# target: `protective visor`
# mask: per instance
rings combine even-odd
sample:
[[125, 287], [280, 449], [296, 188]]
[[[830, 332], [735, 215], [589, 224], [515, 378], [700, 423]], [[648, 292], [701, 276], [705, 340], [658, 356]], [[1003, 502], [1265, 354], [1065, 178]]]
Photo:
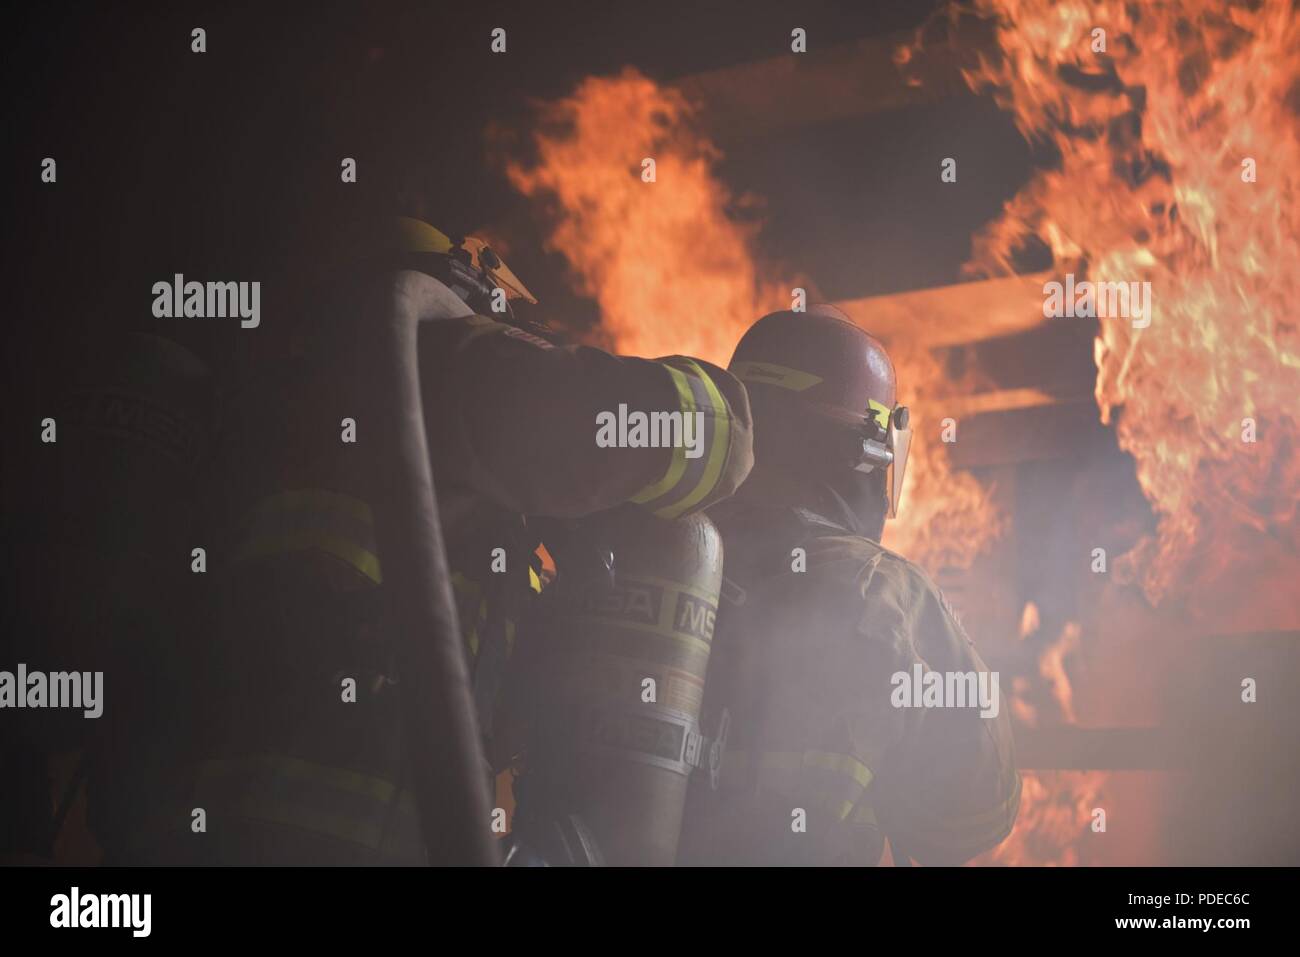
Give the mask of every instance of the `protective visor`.
[[451, 255], [458, 247], [468, 254], [472, 268], [488, 278], [491, 283], [505, 291], [507, 299], [523, 299], [536, 305], [537, 300], [505, 263], [483, 240], [475, 237], [465, 237], [458, 245], [439, 230], [420, 220], [399, 215], [396, 219], [396, 240], [399, 250], [406, 252]]
[[537, 300], [514, 274], [499, 256], [492, 251], [485, 242], [474, 237], [465, 237], [461, 243], [461, 247], [470, 253], [474, 267], [489, 277], [494, 284], [505, 291], [508, 299], [523, 299], [535, 305]]
[[889, 469], [886, 481], [889, 504], [888, 519], [897, 518], [911, 438], [908, 409], [902, 405], [892, 409], [874, 400], [869, 400], [869, 408], [862, 440], [862, 461], [854, 468], [858, 471], [869, 472], [882, 468]]

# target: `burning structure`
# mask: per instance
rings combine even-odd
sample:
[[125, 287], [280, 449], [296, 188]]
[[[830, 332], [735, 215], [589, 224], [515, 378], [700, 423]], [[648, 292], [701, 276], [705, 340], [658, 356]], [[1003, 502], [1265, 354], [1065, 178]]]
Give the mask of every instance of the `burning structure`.
[[[509, 160], [510, 182], [540, 208], [549, 246], [567, 260], [577, 290], [600, 306], [599, 338], [636, 355], [687, 350], [721, 363], [754, 316], [783, 307], [798, 286], [829, 295], [895, 352], [902, 391], [919, 416], [904, 517], [888, 527], [885, 543], [924, 564], [939, 578], [992, 662], [1010, 674], [1026, 788], [1018, 830], [982, 863], [1294, 863], [1300, 844], [1282, 795], [1297, 784], [1290, 683], [1298, 678], [1300, 610], [1290, 583], [1300, 571], [1300, 416], [1300, 333], [1291, 310], [1300, 289], [1300, 17], [1288, 2], [1230, 5], [986, 1], [942, 10], [916, 33], [847, 43], [806, 69], [784, 56], [658, 84], [633, 70], [588, 80], [543, 110], [529, 161]], [[761, 242], [757, 223], [801, 172], [792, 139], [831, 153], [846, 125], [889, 127], [897, 115], [990, 96], [1007, 122], [925, 156], [937, 182], [943, 157], [957, 158], [954, 193], [1003, 155], [1014, 164], [1027, 143], [1031, 161], [994, 216], [973, 227], [969, 258], [945, 284], [880, 294], [822, 247], [824, 227], [802, 222], [828, 210], [770, 210], [806, 243]], [[1051, 318], [1049, 288], [1072, 280], [1145, 284], [1151, 313]], [[653, 186], [636, 175], [642, 156], [655, 159]]]
[[[539, 294], [547, 318], [575, 338], [631, 356], [688, 355], [723, 365], [752, 321], [799, 298], [834, 303], [889, 347], [914, 434], [902, 515], [887, 527], [884, 544], [925, 567], [941, 585], [1007, 693], [1024, 783], [1018, 826], [978, 864], [1295, 864], [1300, 858], [1292, 797], [1300, 783], [1294, 684], [1300, 680], [1300, 411], [1300, 324], [1300, 14], [1289, 0], [1135, 3], [1106, 0], [979, 0], [957, 5], [908, 2], [862, 12], [847, 31], [835, 4], [809, 4], [804, 51], [791, 50], [789, 9], [743, 19], [702, 10], [696, 30], [640, 22], [631, 46], [588, 44], [558, 67], [546, 43], [517, 43], [521, 35], [572, 38], [540, 9], [511, 22], [511, 56], [428, 48], [488, 32], [476, 10], [438, 11], [436, 21], [314, 11], [311, 42], [225, 21], [251, 67], [247, 79], [177, 67], [178, 99], [210, 108], [202, 129], [175, 138], [153, 73], [121, 70], [121, 82], [34, 99], [19, 111], [77, 109], [107, 178], [131, 184], [138, 156], [153, 183], [91, 195], [71, 182], [23, 203], [14, 222], [36, 224], [17, 266], [35, 277], [14, 311], [44, 315], [76, 240], [103, 252], [81, 267], [105, 312], [135, 315], [139, 290], [179, 273], [300, 278], [334, 266], [310, 234], [343, 231], [336, 155], [353, 160], [345, 191], [382, 178], [363, 149], [391, 134], [428, 165], [427, 181], [397, 184], [446, 228], [484, 237]], [[187, 554], [213, 520], [206, 507], [207, 378], [144, 320], [150, 353], [78, 355], [104, 405], [78, 399], [57, 409], [109, 436], [68, 454], [68, 475], [96, 473], [83, 455], [113, 457], [120, 435], [142, 433], [168, 447], [169, 466], [122, 470], [59, 517], [68, 532], [113, 543], [62, 564], [52, 579], [15, 544], [8, 606], [90, 635], [109, 608], [122, 635], [148, 631], [160, 669], [186, 656], [171, 624], [205, 605], [194, 576], [157, 556]], [[257, 359], [297, 357], [321, 330], [281, 321], [295, 292], [267, 278], [256, 334], [234, 344], [216, 324], [167, 327], [229, 383]], [[69, 732], [48, 762], [18, 753], [18, 772], [49, 778], [13, 819], [53, 821], [51, 859], [92, 863], [85, 781]], [[291, 428], [234, 451], [236, 485], [278, 453], [305, 459], [312, 417], [353, 415], [333, 381], [313, 394], [273, 375]], [[108, 52], [99, 39], [118, 14], [85, 24], [75, 56], [145, 63], [175, 39], [165, 18]], [[129, 733], [105, 742], [104, 768], [129, 755], [156, 702], [180, 709], [176, 688], [139, 673], [119, 699], [139, 706]], [[74, 340], [99, 320], [78, 307], [23, 335]], [[266, 398], [226, 391], [221, 411], [257, 420]], [[356, 599], [310, 618], [303, 632], [372, 611]], [[398, 80], [371, 100], [351, 88], [392, 63]], [[232, 158], [228, 130], [245, 128], [251, 100], [262, 132]], [[25, 430], [48, 396], [34, 386], [13, 414]], [[143, 367], [159, 370], [163, 399], [131, 391]], [[20, 494], [10, 493], [33, 540], [46, 531]], [[67, 476], [34, 472], [32, 499]], [[369, 513], [346, 501], [339, 521], [350, 528]], [[538, 582], [556, 580], [556, 564], [544, 547]], [[1104, 291], [1103, 310], [1080, 291]], [[129, 575], [119, 556], [142, 555]]]

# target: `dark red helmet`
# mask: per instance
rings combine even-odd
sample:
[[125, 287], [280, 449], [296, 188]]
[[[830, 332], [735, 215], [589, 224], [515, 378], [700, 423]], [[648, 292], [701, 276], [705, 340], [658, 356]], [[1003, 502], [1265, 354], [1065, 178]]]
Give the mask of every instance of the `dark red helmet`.
[[762, 317], [743, 335], [728, 366], [730, 372], [745, 383], [750, 395], [755, 429], [755, 460], [789, 468], [874, 470], [894, 466], [888, 489], [893, 513], [896, 509], [909, 437], [906, 409], [896, 405], [896, 371], [882, 344], [834, 306], [818, 303], [805, 312], [781, 311]]
[[896, 400], [896, 380], [893, 365], [881, 343], [850, 320], [841, 310], [828, 304], [811, 305], [806, 312], [779, 311], [760, 318], [741, 338], [728, 368], [752, 390], [780, 390], [781, 398], [807, 405], [808, 412], [850, 425], [859, 425], [870, 410], [872, 400], [892, 411]]

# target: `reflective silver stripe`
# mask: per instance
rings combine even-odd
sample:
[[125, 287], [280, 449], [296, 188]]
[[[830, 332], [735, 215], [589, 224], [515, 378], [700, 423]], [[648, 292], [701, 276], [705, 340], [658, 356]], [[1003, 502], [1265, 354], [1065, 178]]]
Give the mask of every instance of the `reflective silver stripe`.
[[702, 454], [695, 458], [686, 457], [682, 448], [673, 449], [673, 460], [666, 477], [639, 493], [631, 499], [661, 517], [675, 518], [708, 503], [708, 497], [716, 487], [729, 453], [730, 414], [724, 399], [704, 370], [691, 359], [677, 360], [681, 368], [665, 365], [673, 379], [679, 395], [679, 409], [685, 417], [701, 412], [701, 433], [696, 437]]

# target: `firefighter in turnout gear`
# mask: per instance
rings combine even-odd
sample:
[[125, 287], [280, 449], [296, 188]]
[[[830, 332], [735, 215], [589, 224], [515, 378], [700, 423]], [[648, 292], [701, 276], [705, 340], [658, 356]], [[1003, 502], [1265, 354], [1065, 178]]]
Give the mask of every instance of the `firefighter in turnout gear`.
[[[275, 364], [229, 401], [228, 455], [245, 463], [276, 463], [234, 497], [240, 500], [222, 634], [227, 637], [213, 669], [227, 678], [209, 725], [220, 727], [167, 815], [171, 837], [132, 843], [122, 859], [232, 863], [419, 863], [426, 860], [398, 707], [404, 681], [396, 668], [383, 607], [391, 572], [376, 537], [374, 463], [365, 456], [372, 384], [361, 379], [348, 357], [365, 322], [314, 329], [315, 351], [307, 359]], [[753, 464], [747, 392], [734, 376], [703, 361], [677, 356], [654, 360], [619, 357], [591, 347], [560, 344], [548, 329], [513, 314], [532, 295], [488, 245], [471, 237], [454, 240], [422, 220], [398, 217], [377, 239], [366, 237], [362, 262], [322, 297], [321, 309], [361, 316], [371, 303], [360, 290], [387, 283], [397, 298], [433, 303], [433, 321], [421, 322], [416, 342], [427, 445], [478, 727], [485, 742], [484, 780], [508, 765], [520, 744], [495, 722], [519, 626], [548, 576], [539, 556], [540, 527], [623, 505], [664, 521], [692, 516], [735, 491]], [[602, 448], [596, 443], [598, 417], [621, 407], [679, 414], [698, 423], [698, 456], [679, 445]], [[206, 809], [208, 840], [187, 840], [192, 807]], [[319, 431], [303, 429], [302, 422], [326, 422]]]
[[925, 672], [985, 673], [986, 668], [943, 596], [924, 571], [878, 544], [886, 517], [897, 513], [910, 434], [907, 409], [897, 405], [894, 369], [881, 344], [832, 306], [812, 306], [807, 313], [781, 312], [761, 318], [740, 341], [728, 369], [749, 388], [755, 426], [755, 470], [739, 494], [711, 511], [727, 547], [726, 581], [708, 681], [706, 713], [728, 712], [730, 727], [716, 790], [693, 783], [679, 861], [710, 864], [877, 864], [887, 840], [896, 863], [959, 864], [1000, 843], [1013, 827], [1021, 790], [1005, 707], [985, 718], [978, 707], [894, 707], [892, 677], [920, 665]]

